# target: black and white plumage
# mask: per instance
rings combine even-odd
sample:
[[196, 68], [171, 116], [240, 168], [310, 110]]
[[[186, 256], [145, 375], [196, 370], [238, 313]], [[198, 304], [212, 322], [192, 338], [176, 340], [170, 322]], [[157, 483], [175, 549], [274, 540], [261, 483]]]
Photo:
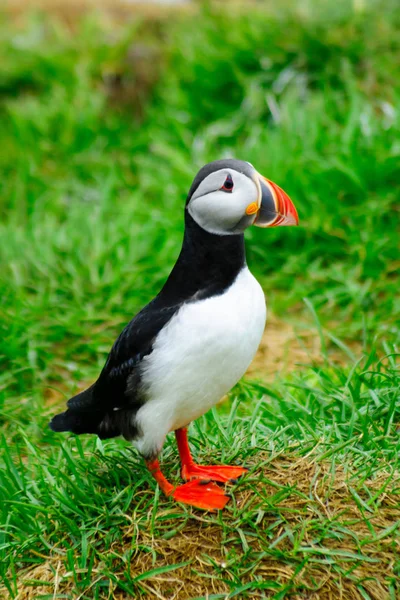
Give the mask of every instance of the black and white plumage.
[[249, 163], [228, 159], [207, 164], [199, 171], [189, 191], [185, 209], [185, 233], [180, 255], [162, 290], [124, 329], [113, 346], [98, 380], [89, 388], [68, 401], [67, 411], [54, 417], [50, 424], [53, 431], [70, 431], [77, 434], [94, 433], [103, 439], [120, 435], [132, 441], [146, 460], [154, 460], [160, 452], [168, 432], [180, 430], [215, 405], [245, 373], [259, 345], [265, 325], [266, 311], [264, 296], [260, 286], [247, 268], [243, 232], [250, 225], [268, 226], [297, 223], [297, 214], [291, 201], [279, 187], [261, 177]]

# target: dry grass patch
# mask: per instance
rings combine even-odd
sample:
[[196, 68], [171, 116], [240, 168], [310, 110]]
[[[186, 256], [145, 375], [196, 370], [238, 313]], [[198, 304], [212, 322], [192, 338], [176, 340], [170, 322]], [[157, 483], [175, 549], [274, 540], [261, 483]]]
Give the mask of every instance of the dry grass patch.
[[[248, 371], [248, 375], [256, 377], [265, 381], [272, 381], [277, 375], [282, 376], [299, 368], [299, 365], [310, 364], [322, 364], [324, 360], [321, 344], [321, 338], [314, 324], [310, 323], [308, 327], [305, 323], [298, 327], [280, 319], [273, 314], [268, 316], [266, 328], [258, 351]], [[340, 365], [348, 364], [349, 357], [335, 345], [328, 344], [328, 355], [331, 362]], [[354, 340], [346, 340], [346, 346], [357, 355], [361, 352], [361, 343]], [[335, 331], [335, 323], [328, 325], [328, 330]]]
[[43, 564], [19, 574], [19, 600], [32, 600], [43, 596], [57, 598], [91, 598], [95, 587], [98, 594], [94, 597], [119, 599], [132, 597], [130, 590], [135, 589], [135, 597], [185, 600], [192, 598], [207, 598], [214, 593], [221, 599], [235, 593], [238, 598], [286, 598], [318, 600], [344, 599], [349, 600], [383, 600], [391, 598], [398, 592], [396, 571], [399, 567], [400, 543], [398, 532], [400, 520], [400, 476], [382, 471], [376, 479], [354, 484], [353, 474], [341, 465], [319, 460], [315, 454], [304, 458], [289, 454], [274, 458], [261, 454], [251, 474], [237, 487], [229, 510], [217, 516], [184, 509], [163, 498], [146, 513], [135, 507], [125, 516], [123, 543], [115, 543], [110, 550], [115, 556], [112, 573], [105, 572], [101, 559], [101, 549], [97, 552], [90, 583], [78, 596], [76, 582], [87, 573], [87, 569], [73, 573], [68, 571], [67, 562], [61, 554], [51, 554]]
[[285, 322], [273, 315], [270, 315], [268, 320], [262, 340], [256, 356], [249, 369], [248, 374], [258, 377], [267, 381], [273, 380], [276, 375], [281, 375], [295, 369], [297, 363], [309, 363], [317, 360], [321, 358], [321, 345], [319, 336], [314, 327], [298, 334], [291, 324]]
[[120, 20], [129, 16], [135, 16], [155, 18], [171, 15], [178, 10], [191, 10], [195, 9], [195, 4], [189, 0], [182, 0], [177, 2], [165, 3], [160, 3], [154, 0], [149, 2], [125, 0], [14, 0], [8, 0], [5, 6], [10, 13], [20, 16], [30, 10], [39, 10], [54, 14], [64, 19], [68, 22], [75, 19], [88, 12], [95, 12], [98, 14], [103, 14], [108, 18], [113, 18]]

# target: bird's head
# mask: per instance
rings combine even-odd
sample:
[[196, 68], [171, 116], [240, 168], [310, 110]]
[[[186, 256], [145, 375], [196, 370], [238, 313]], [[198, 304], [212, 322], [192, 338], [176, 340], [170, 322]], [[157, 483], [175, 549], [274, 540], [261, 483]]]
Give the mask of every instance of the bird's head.
[[277, 185], [259, 174], [250, 163], [234, 159], [224, 159], [209, 163], [202, 167], [196, 176], [189, 191], [186, 206], [186, 210], [199, 226], [208, 232], [219, 235], [236, 234], [242, 233], [246, 228], [253, 224], [259, 227], [270, 227], [294, 225], [298, 225], [298, 217], [296, 209], [287, 194]]

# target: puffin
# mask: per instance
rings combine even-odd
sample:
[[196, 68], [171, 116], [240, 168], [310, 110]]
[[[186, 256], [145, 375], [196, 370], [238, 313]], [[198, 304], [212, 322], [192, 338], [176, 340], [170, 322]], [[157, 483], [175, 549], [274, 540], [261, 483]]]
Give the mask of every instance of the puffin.
[[[188, 441], [188, 425], [218, 403], [246, 372], [260, 344], [266, 321], [266, 303], [262, 287], [248, 269], [245, 252], [244, 231], [252, 225], [263, 228], [298, 225], [298, 214], [289, 196], [277, 185], [264, 177], [248, 162], [235, 159], [222, 159], [206, 164], [197, 173], [188, 192], [184, 212], [184, 233], [182, 247], [176, 263], [160, 292], [127, 325], [114, 343], [98, 379], [89, 387], [69, 400], [66, 411], [53, 417], [49, 425], [53, 431], [79, 434], [96, 434], [101, 439], [122, 436], [136, 447], [163, 493], [176, 501], [205, 510], [214, 511], [224, 508], [229, 499], [223, 484], [235, 481], [247, 471], [245, 467], [228, 465], [198, 465], [193, 460]], [[175, 486], [164, 476], [158, 459], [168, 432], [175, 432], [181, 465], [181, 476], [185, 483]]]

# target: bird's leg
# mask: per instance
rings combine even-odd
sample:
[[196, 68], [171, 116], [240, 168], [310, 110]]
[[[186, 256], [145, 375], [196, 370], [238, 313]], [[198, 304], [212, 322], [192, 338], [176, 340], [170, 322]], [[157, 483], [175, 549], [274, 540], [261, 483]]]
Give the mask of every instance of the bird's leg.
[[199, 508], [212, 511], [224, 508], [229, 498], [214, 482], [195, 481], [191, 481], [175, 488], [165, 477], [161, 471], [158, 459], [154, 460], [146, 461], [146, 464], [149, 470], [166, 496], [172, 497], [177, 501]]
[[182, 428], [175, 431], [178, 449], [181, 460], [181, 475], [184, 480], [211, 480], [221, 482], [235, 481], [239, 477], [247, 472], [247, 468], [241, 467], [219, 465], [211, 466], [202, 466], [194, 463], [189, 447], [187, 435], [187, 428]]
[[146, 465], [152, 475], [158, 484], [160, 488], [167, 497], [173, 495], [174, 490], [174, 486], [167, 480], [161, 471], [158, 459], [150, 461], [146, 461]]

